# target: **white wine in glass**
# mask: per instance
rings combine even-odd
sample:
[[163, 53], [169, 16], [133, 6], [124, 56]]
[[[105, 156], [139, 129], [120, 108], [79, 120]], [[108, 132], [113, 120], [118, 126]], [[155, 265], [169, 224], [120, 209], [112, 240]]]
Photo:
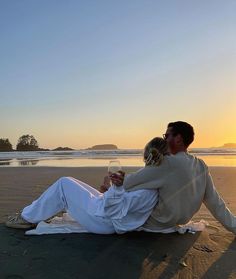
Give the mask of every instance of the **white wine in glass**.
[[[113, 160], [109, 161], [108, 169], [108, 173], [110, 174], [117, 173], [117, 172], [122, 170], [122, 168], [119, 160]], [[112, 185], [112, 181], [110, 181], [110, 185]]]

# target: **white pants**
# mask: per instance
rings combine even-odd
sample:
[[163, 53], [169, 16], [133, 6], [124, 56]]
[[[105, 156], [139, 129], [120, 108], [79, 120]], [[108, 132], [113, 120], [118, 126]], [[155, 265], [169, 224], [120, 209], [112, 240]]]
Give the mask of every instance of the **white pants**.
[[101, 234], [110, 234], [115, 233], [115, 231], [111, 221], [105, 217], [95, 216], [94, 213], [96, 209], [96, 202], [98, 201], [98, 197], [102, 195], [100, 192], [83, 182], [72, 177], [62, 177], [50, 186], [46, 191], [42, 193], [40, 197], [24, 208], [21, 214], [26, 221], [33, 223], [37, 223], [46, 220], [62, 210], [66, 210], [72, 218], [82, 225], [89, 232]]

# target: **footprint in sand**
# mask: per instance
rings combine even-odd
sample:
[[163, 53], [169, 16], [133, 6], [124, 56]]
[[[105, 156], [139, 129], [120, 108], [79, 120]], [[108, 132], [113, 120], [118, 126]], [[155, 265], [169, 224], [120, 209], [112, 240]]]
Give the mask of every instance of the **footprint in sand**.
[[[229, 251], [233, 252], [232, 251], [236, 252], [236, 241], [232, 242], [234, 243], [230, 243], [232, 244], [228, 247], [228, 251]], [[234, 239], [236, 240], [236, 238]]]
[[29, 240], [29, 237], [25, 236], [18, 236], [17, 239], [20, 240], [25, 240], [23, 241], [28, 240]]
[[193, 248], [200, 251], [210, 253], [216, 251], [206, 245], [196, 244], [192, 246], [194, 247]]
[[13, 275], [9, 275], [4, 278], [6, 279], [24, 279], [24, 277], [16, 274], [11, 274]]
[[218, 233], [220, 230], [218, 227], [211, 225], [207, 225], [207, 232], [210, 234]]
[[38, 256], [39, 257], [33, 257], [32, 260], [31, 258], [29, 263], [28, 266], [29, 267], [31, 268], [36, 265], [38, 266], [38, 265], [40, 266], [45, 264], [46, 258]]
[[14, 239], [12, 240], [10, 240], [8, 244], [11, 246], [16, 246], [20, 244], [22, 242], [20, 240]]
[[41, 263], [47, 260], [45, 259], [47, 258], [41, 257], [34, 257], [30, 260], [34, 263]]

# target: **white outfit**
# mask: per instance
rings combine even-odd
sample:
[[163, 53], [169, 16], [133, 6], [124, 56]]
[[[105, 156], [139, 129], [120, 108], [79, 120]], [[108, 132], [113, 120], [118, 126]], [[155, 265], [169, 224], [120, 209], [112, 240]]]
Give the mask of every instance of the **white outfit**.
[[89, 185], [72, 177], [62, 177], [49, 187], [40, 197], [24, 208], [21, 214], [24, 219], [32, 223], [38, 223], [51, 217], [62, 210], [66, 210], [72, 218], [82, 225], [87, 231], [94, 233], [102, 234], [123, 233], [129, 231], [135, 230], [143, 225], [148, 218], [157, 202], [158, 202], [158, 190], [146, 190], [146, 189], [129, 192], [126, 192], [122, 185], [121, 187], [111, 186], [108, 191], [103, 194], [98, 191]]

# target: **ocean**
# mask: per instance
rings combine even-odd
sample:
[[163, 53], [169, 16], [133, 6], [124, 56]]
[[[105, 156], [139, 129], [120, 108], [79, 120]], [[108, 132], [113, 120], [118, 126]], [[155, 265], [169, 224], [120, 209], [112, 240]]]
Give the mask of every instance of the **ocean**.
[[[119, 149], [117, 150], [83, 150], [61, 151], [29, 151], [21, 152], [17, 151], [11, 152], [0, 152], [0, 167], [23, 167], [27, 166], [36, 167], [46, 166], [61, 167], [69, 167], [92, 166], [108, 166], [110, 160], [119, 160], [122, 166], [144, 166], [143, 157], [142, 158], [143, 149]], [[209, 166], [232, 166], [236, 167], [236, 149], [216, 148], [193, 148], [188, 151], [196, 156], [203, 159]]]

